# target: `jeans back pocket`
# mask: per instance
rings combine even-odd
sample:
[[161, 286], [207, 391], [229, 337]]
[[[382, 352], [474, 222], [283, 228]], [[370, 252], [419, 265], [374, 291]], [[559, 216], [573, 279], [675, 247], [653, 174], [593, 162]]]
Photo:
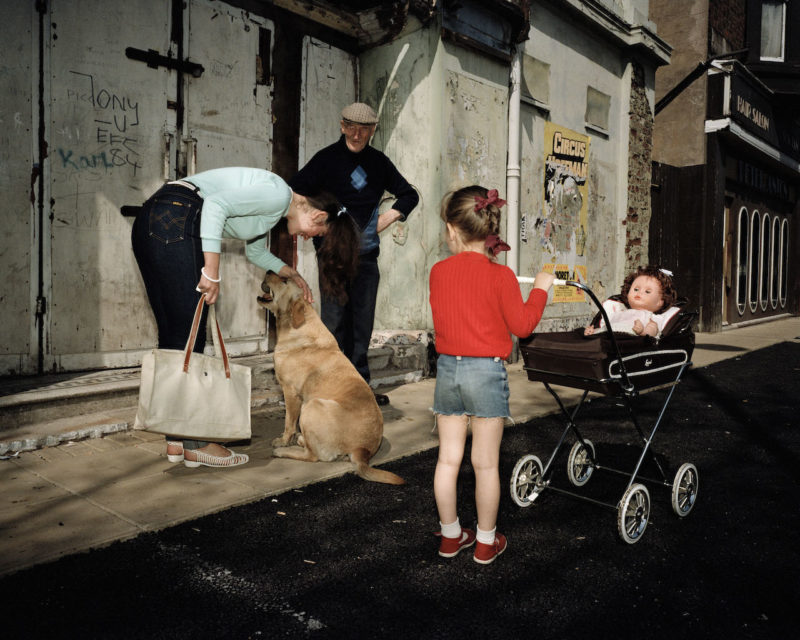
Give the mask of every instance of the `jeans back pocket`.
[[190, 221], [194, 219], [194, 213], [200, 208], [201, 204], [195, 201], [173, 194], [164, 194], [154, 198], [150, 204], [149, 223], [149, 232], [150, 236], [158, 239], [167, 244], [184, 240], [188, 234]]

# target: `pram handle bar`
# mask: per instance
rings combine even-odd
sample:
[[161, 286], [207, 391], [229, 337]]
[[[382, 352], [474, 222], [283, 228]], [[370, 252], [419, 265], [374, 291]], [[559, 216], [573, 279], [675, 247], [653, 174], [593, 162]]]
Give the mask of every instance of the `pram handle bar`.
[[[536, 281], [534, 277], [517, 276], [517, 279], [520, 284], [532, 284]], [[553, 283], [554, 285], [563, 286], [572, 284], [571, 281], [560, 279], [554, 279]]]
[[[610, 322], [605, 309], [602, 304], [589, 287], [579, 282], [561, 279], [554, 279], [553, 284], [559, 286], [571, 286], [582, 290], [587, 293], [599, 310], [606, 327], [610, 328]], [[623, 389], [629, 393], [633, 391], [634, 387], [629, 378], [622, 354], [613, 331], [609, 329], [607, 331], [614, 349], [619, 359], [620, 373]], [[521, 276], [517, 276], [517, 279], [520, 284], [533, 284], [535, 278]]]

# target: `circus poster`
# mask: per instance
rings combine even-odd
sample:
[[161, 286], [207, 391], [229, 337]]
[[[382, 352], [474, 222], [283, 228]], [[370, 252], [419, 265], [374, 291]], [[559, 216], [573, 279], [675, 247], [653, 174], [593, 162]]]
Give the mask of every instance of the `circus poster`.
[[[553, 258], [552, 269], [560, 274], [570, 274], [566, 279], [586, 281], [586, 270], [585, 254], [588, 213], [588, 199], [589, 137], [553, 123], [545, 122], [544, 192], [542, 218], [536, 224], [543, 249]], [[583, 291], [575, 288], [559, 286], [555, 291], [554, 302], [579, 302], [584, 300]]]

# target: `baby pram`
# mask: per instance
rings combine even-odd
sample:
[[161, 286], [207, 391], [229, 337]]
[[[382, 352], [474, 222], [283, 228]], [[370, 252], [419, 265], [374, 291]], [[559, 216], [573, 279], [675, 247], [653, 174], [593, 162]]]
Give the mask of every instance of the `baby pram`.
[[[529, 381], [541, 381], [558, 404], [566, 421], [566, 426], [546, 465], [536, 455], [525, 455], [518, 460], [513, 470], [510, 485], [512, 500], [521, 507], [530, 506], [544, 490], [549, 488], [555, 491], [615, 509], [619, 534], [624, 541], [630, 544], [640, 541], [650, 517], [650, 493], [641, 480], [671, 488], [673, 511], [680, 517], [686, 517], [694, 506], [698, 490], [698, 473], [696, 467], [688, 462], [681, 465], [670, 482], [651, 444], [675, 389], [691, 362], [695, 339], [690, 325], [696, 314], [678, 310], [666, 325], [659, 340], [646, 336], [631, 336], [605, 331], [586, 338], [582, 329], [564, 332], [534, 334], [519, 344]], [[599, 464], [593, 443], [582, 435], [574, 420], [591, 391], [621, 398], [643, 446], [632, 473]], [[567, 476], [573, 486], [579, 488], [586, 484], [595, 470], [611, 472], [629, 478], [621, 499], [615, 505], [551, 485], [555, 461], [566, 445], [569, 433], [576, 438], [567, 458]], [[640, 392], [661, 386], [665, 389], [664, 401], [650, 430], [643, 429], [635, 411], [634, 400]], [[584, 390], [579, 404], [570, 412], [551, 384]], [[556, 280], [555, 284], [575, 287], [585, 291], [600, 310], [592, 323], [597, 324], [601, 316], [608, 327], [608, 317], [600, 302], [591, 290], [579, 282]], [[660, 477], [655, 480], [641, 475], [643, 465], [648, 456]], [[520, 282], [532, 282], [531, 278], [519, 278]]]

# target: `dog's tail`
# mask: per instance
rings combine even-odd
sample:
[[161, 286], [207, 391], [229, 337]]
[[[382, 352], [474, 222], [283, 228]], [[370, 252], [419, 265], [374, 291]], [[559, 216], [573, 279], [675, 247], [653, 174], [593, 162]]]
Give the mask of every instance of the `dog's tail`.
[[365, 480], [384, 483], [398, 485], [405, 484], [405, 480], [399, 476], [391, 472], [374, 468], [369, 465], [370, 454], [368, 450], [364, 448], [359, 448], [350, 453], [350, 458], [356, 468], [356, 473]]

